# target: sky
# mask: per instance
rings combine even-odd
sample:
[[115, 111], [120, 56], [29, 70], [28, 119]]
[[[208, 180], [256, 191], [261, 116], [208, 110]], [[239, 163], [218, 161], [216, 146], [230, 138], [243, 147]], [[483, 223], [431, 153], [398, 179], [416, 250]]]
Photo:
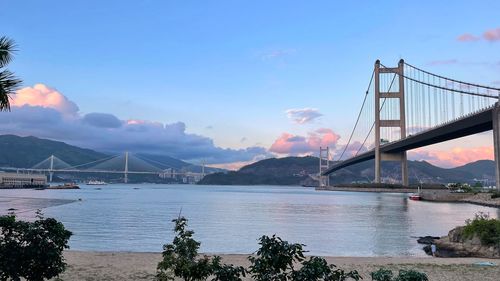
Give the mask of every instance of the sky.
[[[106, 152], [130, 151], [164, 154], [195, 163], [202, 162], [233, 169], [264, 158], [316, 154], [321, 146], [330, 146], [335, 154], [346, 142], [357, 115], [376, 59], [394, 67], [400, 58], [429, 71], [460, 80], [500, 87], [500, 1], [458, 1], [438, 3], [434, 1], [81, 1], [35, 1], [2, 0], [0, 33], [15, 40], [18, 45], [15, 59], [7, 68], [23, 79], [23, 87], [12, 98], [12, 112], [0, 114], [0, 132], [44, 137]], [[423, 160], [445, 167], [453, 167], [480, 159], [492, 159], [492, 134], [484, 133], [473, 136], [411, 151], [410, 159]]]

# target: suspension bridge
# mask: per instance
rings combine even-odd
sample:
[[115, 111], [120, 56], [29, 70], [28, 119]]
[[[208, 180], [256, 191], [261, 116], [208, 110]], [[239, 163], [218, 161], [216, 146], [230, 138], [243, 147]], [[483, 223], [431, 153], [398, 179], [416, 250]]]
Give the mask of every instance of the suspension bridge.
[[164, 163], [138, 155], [125, 152], [125, 153], [111, 156], [86, 163], [75, 165], [71, 165], [57, 157], [52, 155], [30, 168], [0, 167], [0, 170], [9, 171], [15, 171], [18, 173], [43, 173], [48, 175], [51, 183], [55, 173], [86, 173], [109, 174], [119, 174], [123, 175], [123, 181], [128, 184], [129, 175], [133, 174], [166, 176], [169, 177], [184, 176], [193, 177], [200, 181], [205, 175], [205, 166], [202, 164], [200, 173], [192, 172], [180, 171], [176, 168]]
[[493, 130], [494, 155], [496, 166], [496, 188], [500, 187], [500, 88], [491, 87], [457, 80], [432, 73], [400, 60], [397, 67], [387, 67], [377, 59], [360, 110], [346, 145], [336, 160], [329, 161], [329, 155], [320, 147], [320, 185], [328, 185], [329, 175], [343, 168], [375, 158], [375, 183], [381, 183], [381, 161], [401, 161], [401, 184], [409, 186], [407, 159], [407, 151], [413, 149], [487, 131]]

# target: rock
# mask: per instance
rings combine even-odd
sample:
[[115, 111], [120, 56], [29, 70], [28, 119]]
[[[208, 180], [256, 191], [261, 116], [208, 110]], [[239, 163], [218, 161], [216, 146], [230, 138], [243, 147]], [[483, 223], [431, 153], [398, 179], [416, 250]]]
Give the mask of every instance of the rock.
[[419, 237], [417, 240], [418, 243], [420, 244], [424, 244], [429, 245], [434, 243], [434, 240], [440, 239], [440, 237], [430, 236], [425, 236], [423, 237]]
[[[493, 258], [500, 258], [500, 246], [486, 246], [482, 245], [480, 240], [478, 236], [474, 234], [474, 237], [466, 239], [463, 235], [463, 227], [457, 227], [449, 232], [448, 236], [445, 236], [438, 240], [434, 240], [437, 248], [436, 256], [441, 257], [470, 257]], [[426, 250], [424, 246], [424, 250], [426, 253], [430, 252], [430, 247]]]
[[463, 232], [464, 228], [463, 226], [459, 226], [449, 231], [448, 236], [451, 242], [457, 242], [455, 243], [463, 242]]

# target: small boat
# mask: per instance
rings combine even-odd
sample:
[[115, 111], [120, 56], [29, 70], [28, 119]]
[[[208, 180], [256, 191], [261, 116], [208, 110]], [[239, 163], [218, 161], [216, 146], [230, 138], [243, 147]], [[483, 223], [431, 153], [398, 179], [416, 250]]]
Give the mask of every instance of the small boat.
[[416, 201], [421, 200], [421, 196], [418, 194], [411, 194], [409, 197], [410, 200], [414, 200]]
[[413, 200], [417, 201], [422, 200], [421, 196], [420, 195], [420, 185], [418, 185], [418, 189], [417, 193], [414, 193], [409, 196], [410, 201], [411, 200]]
[[91, 181], [87, 182], [87, 185], [107, 185], [107, 183], [103, 181], [95, 180], [89, 180]]

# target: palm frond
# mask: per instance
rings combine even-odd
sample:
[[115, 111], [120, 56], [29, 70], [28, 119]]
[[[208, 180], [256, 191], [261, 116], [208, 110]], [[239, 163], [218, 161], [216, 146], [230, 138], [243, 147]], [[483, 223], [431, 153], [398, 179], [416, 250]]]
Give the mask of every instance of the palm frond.
[[12, 60], [13, 56], [13, 54], [16, 50], [16, 45], [14, 41], [5, 36], [1, 36], [3, 37], [0, 37], [0, 67], [4, 67], [5, 66]]
[[10, 111], [10, 95], [15, 93], [19, 86], [21, 85], [22, 81], [16, 77], [13, 73], [7, 70], [3, 70], [5, 71], [0, 72], [0, 111]]

